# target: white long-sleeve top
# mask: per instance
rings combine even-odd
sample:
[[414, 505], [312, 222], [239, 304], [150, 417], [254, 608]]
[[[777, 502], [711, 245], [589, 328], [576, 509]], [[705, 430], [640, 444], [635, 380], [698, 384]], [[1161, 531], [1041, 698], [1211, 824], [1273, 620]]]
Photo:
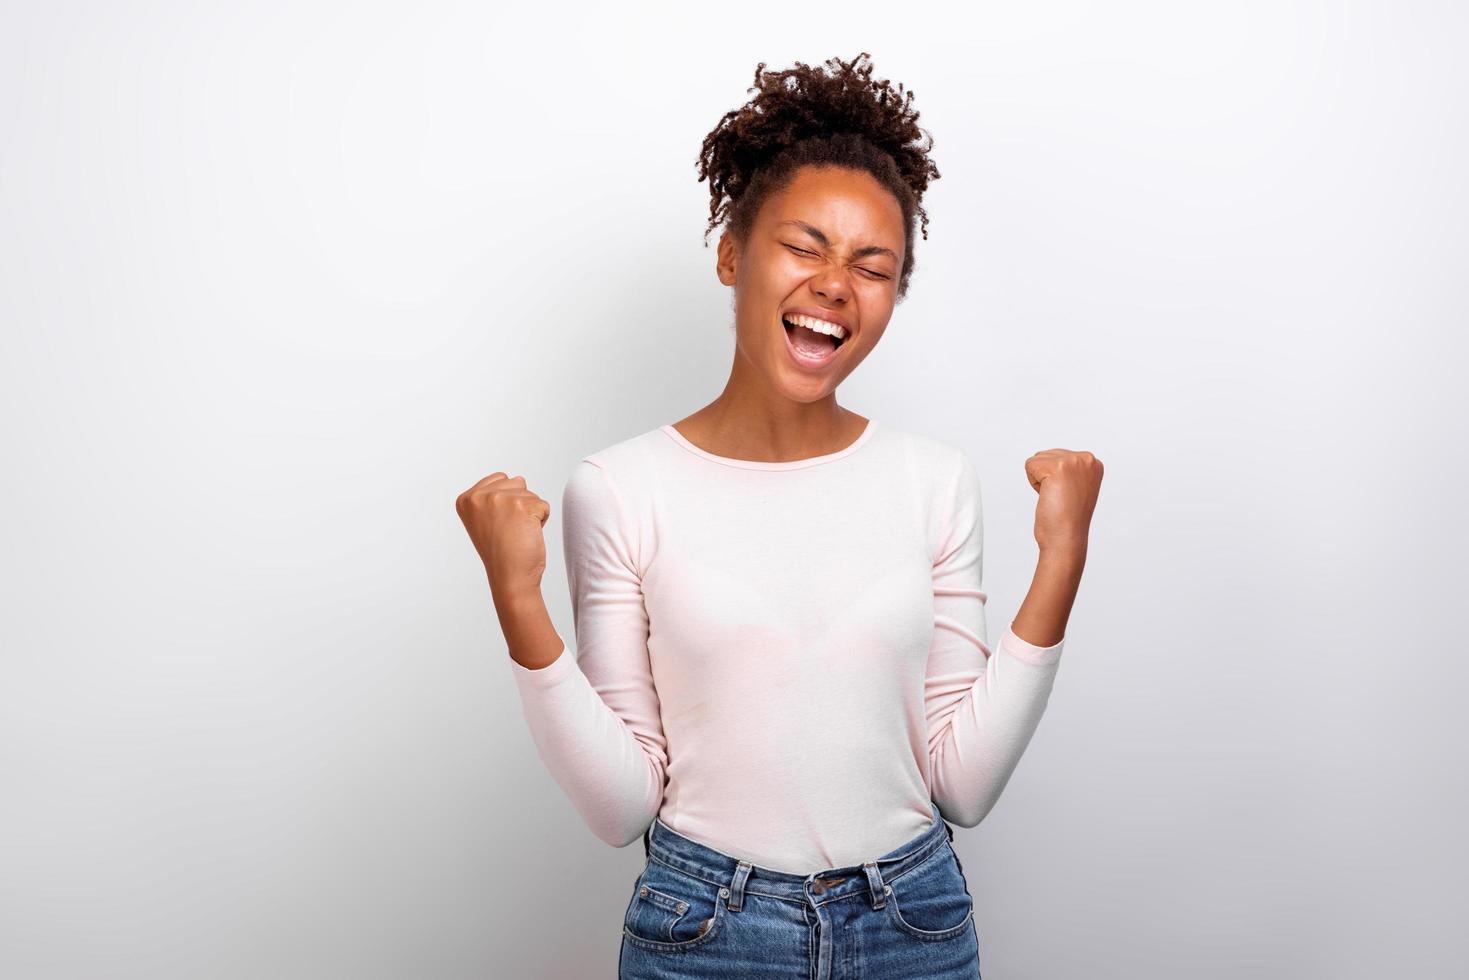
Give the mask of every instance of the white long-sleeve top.
[[677, 832], [759, 866], [799, 874], [857, 864], [889, 852], [929, 827], [934, 802], [949, 823], [972, 828], [993, 808], [1039, 723], [1051, 692], [1063, 643], [1035, 647], [1007, 628], [993, 651], [987, 643], [982, 568], [982, 512], [978, 476], [963, 452], [933, 438], [869, 423], [857, 441], [834, 453], [784, 463], [740, 460], [705, 452], [667, 424], [594, 453], [576, 463], [562, 494], [563, 541], [577, 646], [535, 671], [509, 660], [539, 757], [599, 839], [619, 848], [638, 840], [656, 815]]

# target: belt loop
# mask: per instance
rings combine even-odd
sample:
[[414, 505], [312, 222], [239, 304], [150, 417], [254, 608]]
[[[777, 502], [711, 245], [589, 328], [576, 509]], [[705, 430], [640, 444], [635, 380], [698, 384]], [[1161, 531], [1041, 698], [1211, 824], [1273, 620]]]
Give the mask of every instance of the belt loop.
[[886, 886], [883, 881], [876, 861], [869, 861], [864, 863], [863, 867], [867, 877], [870, 891], [873, 901], [873, 909], [883, 909], [885, 905]]
[[736, 871], [729, 887], [723, 890], [726, 894], [727, 900], [727, 908], [731, 911], [737, 912], [742, 910], [745, 884], [754, 866], [749, 862], [742, 860], [738, 862]]

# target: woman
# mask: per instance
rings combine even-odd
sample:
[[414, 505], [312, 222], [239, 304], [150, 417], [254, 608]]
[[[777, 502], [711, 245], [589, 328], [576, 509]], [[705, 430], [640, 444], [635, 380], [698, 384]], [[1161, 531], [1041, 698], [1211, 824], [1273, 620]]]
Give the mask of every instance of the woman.
[[698, 171], [711, 185], [710, 231], [722, 220], [716, 274], [734, 292], [736, 345], [732, 372], [721, 395], [695, 413], [592, 454], [578, 462], [563, 491], [564, 546], [578, 651], [574, 656], [554, 630], [540, 593], [548, 503], [515, 477], [495, 472], [461, 495], [456, 506], [485, 564], [527, 721], [542, 759], [594, 832], [614, 847], [642, 838], [647, 857], [624, 914], [619, 976], [627, 978], [979, 977], [973, 907], [948, 823], [974, 827], [993, 806], [1035, 730], [1051, 692], [1103, 469], [1090, 453], [1048, 449], [1026, 460], [1025, 471], [1039, 498], [1034, 528], [1040, 555], [1030, 592], [993, 653], [985, 641], [980, 486], [964, 453], [935, 439], [886, 427], [837, 405], [835, 389], [877, 345], [914, 269], [913, 234], [928, 180], [939, 177], [909, 92], [872, 79], [867, 55], [769, 73], [758, 66], [751, 101], [726, 115], [704, 141]]

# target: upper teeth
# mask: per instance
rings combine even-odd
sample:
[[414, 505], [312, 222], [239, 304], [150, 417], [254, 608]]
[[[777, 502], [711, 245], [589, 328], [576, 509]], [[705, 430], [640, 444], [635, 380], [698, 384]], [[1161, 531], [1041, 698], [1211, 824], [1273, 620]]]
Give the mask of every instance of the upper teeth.
[[847, 331], [838, 324], [804, 315], [787, 315], [786, 319], [793, 324], [807, 328], [817, 332], [831, 335], [840, 340], [846, 337]]

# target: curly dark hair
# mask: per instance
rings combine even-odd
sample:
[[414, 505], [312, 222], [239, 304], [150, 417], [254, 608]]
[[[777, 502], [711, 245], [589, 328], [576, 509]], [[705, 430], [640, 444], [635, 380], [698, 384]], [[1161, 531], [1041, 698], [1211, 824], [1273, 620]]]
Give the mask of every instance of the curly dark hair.
[[763, 200], [786, 185], [802, 165], [832, 165], [867, 172], [894, 194], [901, 208], [905, 227], [905, 254], [897, 288], [898, 299], [905, 295], [913, 267], [914, 218], [920, 219], [923, 239], [927, 239], [928, 216], [919, 202], [930, 182], [941, 176], [929, 154], [933, 137], [918, 125], [919, 112], [911, 106], [914, 93], [886, 80], [873, 80], [869, 53], [863, 52], [849, 62], [833, 57], [817, 68], [798, 61], [791, 69], [766, 71], [764, 61], [756, 67], [752, 98], [739, 108], [728, 112], [705, 138], [697, 161], [698, 179], [710, 181], [710, 219], [703, 238], [707, 248], [710, 232], [723, 221], [736, 240], [744, 243]]

